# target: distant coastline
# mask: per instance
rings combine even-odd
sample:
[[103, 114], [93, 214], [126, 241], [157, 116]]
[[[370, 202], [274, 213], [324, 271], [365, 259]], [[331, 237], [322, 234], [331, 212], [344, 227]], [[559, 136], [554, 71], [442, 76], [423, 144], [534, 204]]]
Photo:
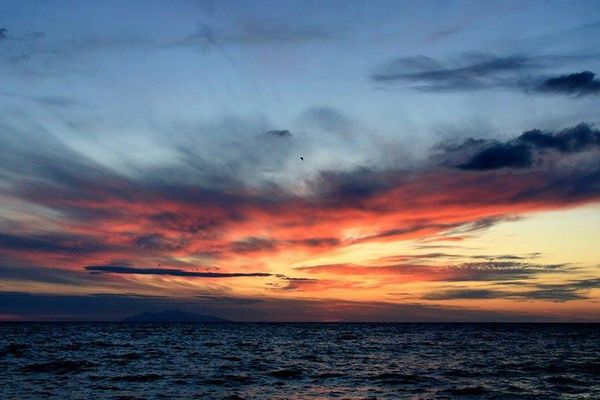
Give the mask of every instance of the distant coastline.
[[165, 311], [152, 313], [150, 312], [139, 314], [122, 319], [121, 322], [183, 322], [206, 323], [225, 323], [233, 321], [210, 315], [205, 315], [186, 312], [175, 310], [169, 310]]

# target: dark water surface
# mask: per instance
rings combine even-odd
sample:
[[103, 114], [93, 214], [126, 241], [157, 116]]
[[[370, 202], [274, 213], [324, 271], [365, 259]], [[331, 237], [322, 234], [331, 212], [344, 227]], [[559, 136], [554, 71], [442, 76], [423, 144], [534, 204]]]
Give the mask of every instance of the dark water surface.
[[542, 324], [257, 324], [241, 323], [209, 325], [179, 324], [46, 323], [1, 323], [0, 328], [0, 397], [4, 399], [139, 399], [146, 398], [179, 399], [429, 399], [481, 398], [503, 399], [600, 399], [600, 325]]

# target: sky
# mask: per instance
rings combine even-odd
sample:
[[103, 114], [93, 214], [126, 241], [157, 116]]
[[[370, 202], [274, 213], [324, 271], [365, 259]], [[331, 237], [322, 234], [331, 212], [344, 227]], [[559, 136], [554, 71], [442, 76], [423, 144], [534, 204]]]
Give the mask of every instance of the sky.
[[0, 320], [117, 320], [141, 312], [177, 309], [244, 321], [600, 321], [600, 40], [600, 3], [596, 1], [254, 1], [117, 1], [1, 0], [0, 5]]

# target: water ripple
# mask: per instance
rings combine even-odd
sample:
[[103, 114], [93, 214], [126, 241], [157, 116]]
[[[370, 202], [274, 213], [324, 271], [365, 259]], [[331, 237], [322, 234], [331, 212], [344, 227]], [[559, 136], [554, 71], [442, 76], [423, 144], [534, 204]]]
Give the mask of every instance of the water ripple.
[[167, 324], [84, 324], [2, 323], [0, 327], [0, 398], [55, 399], [132, 399], [153, 398], [176, 399], [412, 399], [563, 399], [600, 399], [600, 326], [569, 324], [227, 324], [220, 325]]

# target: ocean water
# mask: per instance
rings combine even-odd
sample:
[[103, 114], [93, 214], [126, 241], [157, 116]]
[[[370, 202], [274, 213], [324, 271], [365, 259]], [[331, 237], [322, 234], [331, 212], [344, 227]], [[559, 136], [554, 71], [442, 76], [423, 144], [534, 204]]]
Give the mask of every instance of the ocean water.
[[1, 323], [0, 328], [0, 398], [5, 399], [401, 399], [600, 399], [600, 325], [552, 324], [285, 324], [240, 323], [208, 325], [194, 324], [53, 323]]

